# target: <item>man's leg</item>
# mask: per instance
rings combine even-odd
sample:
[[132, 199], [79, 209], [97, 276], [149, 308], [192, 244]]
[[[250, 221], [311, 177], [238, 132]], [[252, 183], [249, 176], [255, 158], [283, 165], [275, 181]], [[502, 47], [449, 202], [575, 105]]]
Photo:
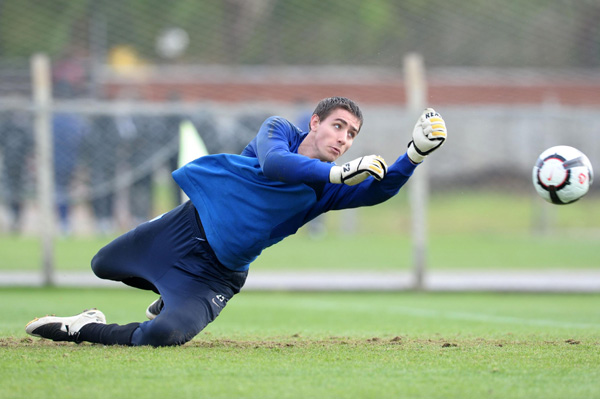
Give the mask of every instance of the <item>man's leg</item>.
[[143, 345], [160, 346], [181, 345], [191, 340], [220, 314], [227, 301], [213, 301], [214, 298], [220, 295], [204, 284], [195, 283], [196, 288], [194, 293], [171, 295], [162, 295], [164, 306], [160, 313], [152, 320], [141, 324], [133, 333], [131, 340], [131, 345]]
[[[212, 321], [217, 317], [233, 294], [230, 290], [224, 294], [215, 292], [205, 284], [197, 280], [185, 279], [180, 281], [176, 291], [164, 290], [162, 297], [165, 305], [157, 317], [150, 321], [142, 323], [130, 323], [126, 325], [106, 324], [105, 316], [98, 310], [86, 311], [79, 315], [68, 317], [48, 316], [33, 320], [26, 327], [26, 332], [31, 335], [56, 341], [84, 342], [99, 343], [105, 345], [121, 345], [136, 346], [140, 345], [163, 346], [182, 345], [193, 338]], [[170, 274], [173, 279], [173, 274], [184, 274], [180, 271]]]
[[[189, 203], [166, 214], [157, 220], [143, 224], [134, 230], [120, 237], [99, 251], [92, 261], [92, 268], [99, 277], [122, 281], [129, 279], [145, 280], [162, 295], [165, 305], [156, 318], [144, 323], [131, 323], [126, 325], [106, 324], [90, 321], [78, 326], [77, 342], [85, 341], [105, 344], [166, 346], [183, 344], [191, 339], [216, 318], [229, 299], [241, 290], [247, 275], [246, 271], [238, 272], [229, 270], [219, 263], [205, 239], [197, 220], [194, 208]], [[67, 323], [73, 318], [54, 318], [46, 321], [59, 324], [66, 330], [70, 329]], [[37, 334], [44, 338], [55, 339], [45, 335]]]
[[[180, 345], [190, 340], [214, 320], [232, 297], [240, 291], [247, 277], [247, 271], [231, 271], [219, 263], [206, 241], [196, 240], [194, 247], [160, 278], [154, 282], [160, 293], [165, 305], [153, 320], [136, 325], [135, 323], [126, 326], [110, 325], [90, 325], [81, 330], [80, 339], [105, 344], [116, 343], [128, 345], [144, 345], [159, 346]], [[130, 338], [129, 342], [122, 342], [126, 338]]]
[[154, 279], [154, 275], [159, 274], [157, 267], [168, 266], [151, 262], [147, 257], [146, 254], [150, 249], [145, 241], [141, 240], [137, 237], [136, 228], [117, 238], [101, 249], [93, 258], [91, 262], [91, 266], [93, 271], [99, 278], [119, 281], [135, 288], [150, 290], [158, 293], [157, 289], [150, 281]]
[[196, 244], [195, 231], [191, 223], [196, 221], [194, 219], [190, 220], [190, 213], [195, 212], [191, 203], [186, 203], [151, 221], [143, 223], [134, 229], [120, 236], [98, 251], [92, 260], [91, 264], [93, 272], [100, 278], [120, 281], [135, 288], [150, 290], [158, 293], [155, 282], [189, 252], [190, 246]]
[[[91, 323], [81, 328], [77, 340], [110, 345], [137, 345], [163, 346], [182, 345], [193, 338], [218, 316], [234, 293], [225, 287], [215, 291], [203, 282], [195, 279], [190, 279], [186, 273], [176, 270], [168, 273], [167, 279], [179, 281], [176, 290], [163, 289], [161, 294], [165, 306], [153, 320], [142, 323], [131, 323], [126, 325]], [[160, 280], [157, 285], [161, 286]]]

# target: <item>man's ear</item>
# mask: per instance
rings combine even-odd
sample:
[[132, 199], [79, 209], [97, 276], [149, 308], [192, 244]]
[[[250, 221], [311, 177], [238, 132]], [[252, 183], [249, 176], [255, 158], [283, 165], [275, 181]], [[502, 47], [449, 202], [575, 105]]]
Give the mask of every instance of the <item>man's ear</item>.
[[310, 122], [310, 131], [316, 131], [318, 124], [319, 126], [320, 120], [320, 119], [318, 115], [317, 114], [313, 114], [311, 117]]

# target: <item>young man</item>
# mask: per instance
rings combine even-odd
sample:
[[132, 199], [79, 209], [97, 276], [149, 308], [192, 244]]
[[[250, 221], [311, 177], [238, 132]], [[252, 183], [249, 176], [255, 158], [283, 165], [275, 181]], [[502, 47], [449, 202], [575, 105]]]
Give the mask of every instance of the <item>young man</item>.
[[395, 195], [426, 156], [444, 143], [447, 134], [444, 120], [430, 107], [417, 120], [407, 152], [388, 167], [381, 157], [373, 155], [361, 157], [340, 166], [333, 163], [351, 147], [363, 124], [362, 112], [353, 101], [340, 96], [321, 100], [311, 118], [308, 132], [303, 132], [282, 117], [270, 117], [264, 122], [257, 135], [239, 155], [223, 154], [204, 156], [175, 171], [172, 176], [191, 200], [173, 210], [139, 226], [103, 247], [92, 260], [92, 268], [97, 277], [119, 281], [131, 286], [154, 291], [161, 296], [145, 311], [150, 321], [125, 325], [107, 324], [103, 312], [93, 309], [71, 317], [48, 316], [34, 319], [25, 327], [28, 334], [57, 341], [90, 342], [105, 344], [166, 346], [185, 344], [216, 318], [226, 304], [243, 286], [251, 262], [266, 248], [295, 233], [299, 227], [327, 211], [379, 204]]

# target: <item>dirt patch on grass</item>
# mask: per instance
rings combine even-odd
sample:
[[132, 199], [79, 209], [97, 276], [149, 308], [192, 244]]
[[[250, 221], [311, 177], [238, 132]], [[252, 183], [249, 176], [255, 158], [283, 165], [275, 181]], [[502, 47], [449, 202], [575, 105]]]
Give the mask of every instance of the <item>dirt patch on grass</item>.
[[[449, 339], [445, 338], [427, 339], [417, 339], [400, 336], [388, 337], [373, 337], [361, 339], [344, 337], [332, 337], [325, 339], [314, 339], [302, 337], [298, 333], [288, 337], [278, 337], [261, 340], [241, 340], [210, 338], [197, 338], [185, 344], [184, 347], [195, 348], [240, 348], [244, 349], [251, 348], [302, 348], [314, 346], [330, 347], [335, 346], [355, 347], [360, 346], [426, 346], [430, 347], [435, 346], [442, 348], [466, 348], [478, 346], [494, 346], [500, 348], [510, 346], [541, 344], [550, 346], [563, 345], [577, 345], [582, 344], [582, 340], [572, 339], [561, 341], [524, 341], [496, 340], [480, 338], [468, 339]], [[91, 346], [102, 346], [98, 344], [85, 343], [77, 344], [69, 342], [55, 342], [50, 340], [27, 337], [5, 337], [0, 339], [0, 348], [32, 347]], [[592, 345], [600, 345], [600, 342], [593, 342]]]
[[43, 346], [64, 346], [73, 345], [72, 343], [66, 342], [56, 342], [49, 340], [32, 338], [30, 337], [17, 338], [15, 337], [6, 337], [4, 338], [0, 338], [0, 347], [14, 347]]
[[[203, 339], [196, 339], [185, 344], [186, 347], [205, 348], [281, 348], [319, 346], [325, 347], [338, 346], [356, 347], [361, 346], [395, 346], [416, 347], [420, 346], [429, 347], [452, 348], [469, 348], [486, 346], [502, 348], [512, 346], [538, 344], [541, 342], [531, 341], [518, 341], [477, 338], [471, 339], [450, 339], [446, 338], [426, 339], [416, 339], [399, 336], [391, 337], [374, 337], [362, 339], [343, 337], [333, 337], [318, 340], [296, 336], [273, 339], [255, 340]], [[572, 339], [567, 341], [543, 342], [541, 344], [556, 345], [561, 345], [573, 344]], [[600, 345], [597, 341], [594, 345]]]

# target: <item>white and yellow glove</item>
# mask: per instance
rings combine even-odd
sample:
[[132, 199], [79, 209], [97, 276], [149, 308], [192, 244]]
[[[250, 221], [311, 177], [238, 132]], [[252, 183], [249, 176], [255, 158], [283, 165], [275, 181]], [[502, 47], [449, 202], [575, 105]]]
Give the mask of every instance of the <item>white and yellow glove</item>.
[[407, 154], [411, 161], [416, 164], [421, 163], [427, 155], [443, 145], [447, 136], [447, 132], [445, 123], [441, 116], [432, 108], [427, 108], [419, 118], [413, 130], [412, 139], [409, 143]]
[[336, 165], [331, 168], [329, 178], [331, 183], [339, 184], [354, 185], [361, 183], [370, 176], [372, 176], [379, 181], [382, 180], [387, 172], [387, 166], [384, 160], [381, 156], [373, 155], [364, 156], [339, 166]]

